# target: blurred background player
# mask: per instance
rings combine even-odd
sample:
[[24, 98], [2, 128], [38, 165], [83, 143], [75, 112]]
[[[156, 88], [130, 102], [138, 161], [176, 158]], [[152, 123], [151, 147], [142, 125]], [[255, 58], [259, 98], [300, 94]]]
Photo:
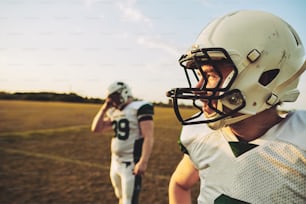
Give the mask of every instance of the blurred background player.
[[111, 161], [110, 176], [113, 187], [120, 204], [138, 204], [138, 196], [141, 189], [141, 176], [146, 171], [153, 146], [154, 141], [153, 104], [143, 101], [134, 101], [129, 86], [123, 82], [114, 82], [107, 88], [107, 96], [104, 103], [94, 118], [92, 124], [91, 130], [94, 132], [102, 132], [106, 130], [113, 129], [115, 134], [111, 143]]
[[[258, 11], [243, 10], [220, 17], [211, 22], [200, 34], [194, 45], [179, 61], [187, 76], [189, 87], [172, 89], [168, 92], [168, 96], [172, 98], [175, 112], [178, 118], [184, 126], [180, 138], [185, 154], [172, 176], [169, 186], [169, 200], [171, 204], [178, 203], [191, 204], [190, 189], [200, 179], [200, 193], [198, 197], [198, 203], [212, 204], [227, 203], [278, 203], [306, 203], [306, 111], [292, 111], [282, 115], [277, 108], [282, 102], [294, 102], [299, 94], [297, 87], [299, 78], [305, 69], [305, 55], [303, 45], [298, 35], [292, 27], [280, 18], [269, 13]], [[183, 113], [179, 104], [188, 102], [197, 110], [190, 117]]]

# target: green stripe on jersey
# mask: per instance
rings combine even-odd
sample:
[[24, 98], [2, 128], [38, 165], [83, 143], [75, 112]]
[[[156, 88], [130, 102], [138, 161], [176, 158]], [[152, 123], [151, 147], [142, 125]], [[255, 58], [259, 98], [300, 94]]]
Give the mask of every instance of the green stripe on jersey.
[[154, 114], [154, 110], [153, 105], [149, 104], [145, 104], [139, 108], [137, 112], [137, 116], [146, 115], [152, 115]]
[[219, 196], [214, 202], [214, 204], [249, 204], [249, 203], [239, 200], [232, 198], [226, 195], [223, 194]]
[[259, 146], [258, 145], [249, 143], [242, 141], [238, 141], [240, 142], [229, 142], [230, 148], [231, 146], [232, 151], [236, 157], [238, 157], [244, 153], [254, 148], [255, 147]]

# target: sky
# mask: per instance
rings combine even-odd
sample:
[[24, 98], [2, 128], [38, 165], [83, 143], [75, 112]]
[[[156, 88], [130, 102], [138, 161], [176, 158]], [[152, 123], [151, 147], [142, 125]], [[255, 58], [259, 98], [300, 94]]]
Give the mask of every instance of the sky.
[[[236, 10], [249, 9], [268, 11], [284, 19], [298, 32], [303, 43], [306, 43], [306, 28], [305, 24], [306, 14], [306, 0], [255, 0], [251, 1], [237, 0], [108, 0], [0, 0], [0, 91], [12, 92], [47, 91], [63, 93], [76, 93], [82, 96], [104, 98], [106, 89], [111, 82], [122, 80], [129, 84], [135, 97], [156, 102], [167, 102], [166, 91], [175, 87], [186, 87], [187, 83], [183, 71], [178, 64], [178, 59], [191, 46], [202, 29], [212, 20], [217, 17]], [[300, 86], [301, 96], [295, 104], [288, 104], [288, 107], [306, 109], [306, 73], [302, 76]]]

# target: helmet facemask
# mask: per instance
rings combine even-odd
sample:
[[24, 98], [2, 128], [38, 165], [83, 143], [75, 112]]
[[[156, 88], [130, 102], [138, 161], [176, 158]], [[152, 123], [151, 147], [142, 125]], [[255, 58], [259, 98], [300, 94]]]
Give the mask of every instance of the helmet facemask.
[[111, 94], [107, 97], [111, 99], [111, 102], [114, 107], [118, 107], [118, 108], [122, 105], [124, 104], [124, 100], [119, 92], [115, 92]]
[[[245, 106], [245, 100], [241, 93], [238, 89], [230, 89], [238, 74], [238, 70], [225, 49], [219, 48], [208, 48], [206, 49], [194, 49], [189, 53], [182, 56], [179, 60], [180, 65], [183, 67], [186, 75], [189, 87], [187, 88], [176, 88], [168, 92], [168, 96], [172, 98], [175, 112], [178, 119], [184, 125], [204, 123], [212, 124], [216, 122], [229, 117], [235, 114]], [[185, 115], [186, 109], [182, 109], [182, 104], [193, 105], [195, 111], [188, 110], [189, 114]], [[203, 70], [203, 66], [207, 66], [211, 67], [211, 71], [207, 73], [207, 72]], [[209, 113], [203, 110], [204, 103], [211, 110]], [[214, 77], [214, 84], [209, 83], [210, 77]], [[225, 69], [230, 70], [226, 77], [224, 75]], [[202, 116], [204, 112], [205, 117]]]

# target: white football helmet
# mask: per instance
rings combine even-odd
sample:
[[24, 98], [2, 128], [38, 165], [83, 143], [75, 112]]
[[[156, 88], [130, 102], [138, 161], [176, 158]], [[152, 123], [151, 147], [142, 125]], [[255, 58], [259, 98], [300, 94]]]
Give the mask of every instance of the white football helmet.
[[[287, 23], [278, 17], [266, 12], [246, 10], [235, 12], [216, 19], [209, 24], [200, 34], [191, 49], [179, 59], [180, 64], [184, 69], [189, 84], [189, 88], [176, 88], [169, 91], [168, 96], [172, 98], [175, 112], [179, 120], [185, 125], [203, 123], [214, 124], [214, 129], [237, 122], [246, 118], [283, 102], [293, 102], [297, 99], [299, 92], [297, 88], [299, 77], [306, 68], [304, 64], [305, 58], [304, 47], [296, 31]], [[193, 83], [197, 83], [199, 79], [196, 72], [200, 72], [204, 78], [201, 67], [204, 65], [209, 65], [213, 66], [216, 72], [220, 73], [218, 64], [222, 62], [232, 66], [233, 70], [223, 83], [213, 88], [207, 87], [205, 82], [201, 88], [194, 88]], [[200, 112], [190, 117], [185, 115], [180, 111], [179, 104], [185, 100], [191, 100], [193, 104]], [[199, 120], [202, 110], [200, 100], [205, 100], [210, 107], [215, 113]], [[212, 106], [213, 101], [218, 103], [217, 107]], [[198, 94], [210, 92], [209, 96], [206, 94]], [[243, 114], [237, 117], [237, 113]], [[194, 118], [198, 118], [195, 123]], [[225, 106], [227, 111], [223, 110]]]
[[116, 81], [109, 85], [108, 90], [107, 88], [106, 96], [108, 97], [112, 95], [113, 94], [118, 93], [119, 95], [119, 106], [127, 102], [128, 98], [133, 96], [130, 88], [126, 83], [120, 81]]

